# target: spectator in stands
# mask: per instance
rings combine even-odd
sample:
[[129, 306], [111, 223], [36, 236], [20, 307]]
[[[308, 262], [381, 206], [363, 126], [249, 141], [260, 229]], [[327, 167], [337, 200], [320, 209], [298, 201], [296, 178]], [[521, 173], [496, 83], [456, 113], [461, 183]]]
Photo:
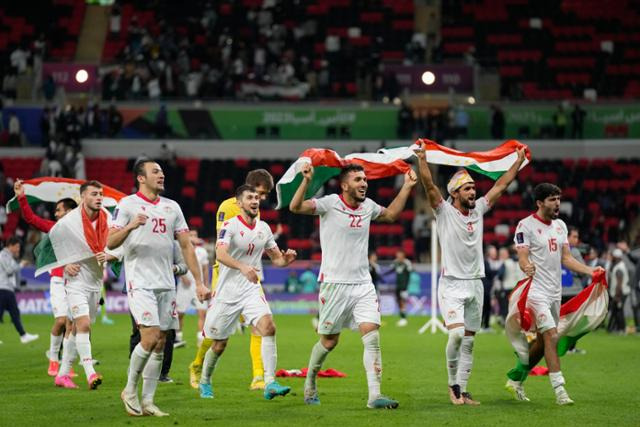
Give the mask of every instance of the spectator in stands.
[[168, 117], [166, 108], [166, 104], [162, 104], [159, 109], [155, 119], [155, 133], [158, 138], [163, 138], [171, 134], [171, 129], [168, 122]]
[[562, 105], [559, 105], [556, 112], [553, 116], [553, 122], [555, 133], [555, 137], [559, 139], [564, 139], [566, 130], [567, 122], [567, 116]]
[[459, 139], [463, 137], [467, 137], [468, 133], [468, 129], [470, 121], [470, 117], [463, 105], [459, 105], [455, 110], [455, 117], [454, 121], [455, 131], [454, 138]]
[[369, 266], [369, 272], [372, 278], [372, 282], [377, 292], [378, 286], [381, 281], [381, 268], [378, 262], [378, 257], [375, 251], [371, 251], [368, 256]]
[[48, 74], [45, 78], [42, 87], [43, 96], [47, 102], [52, 102], [56, 94], [56, 85], [54, 80], [52, 76]]
[[18, 74], [24, 74], [27, 70], [28, 60], [31, 54], [28, 49], [21, 45], [18, 45], [12, 52], [10, 56], [10, 60], [11, 66], [15, 68]]
[[620, 248], [615, 248], [611, 254], [611, 268], [608, 281], [610, 297], [610, 319], [608, 327], [608, 332], [625, 333], [626, 325], [624, 314], [624, 305], [626, 300], [630, 293], [629, 280], [629, 274], [623, 258], [624, 254]]
[[20, 336], [20, 341], [25, 344], [38, 339], [39, 335], [33, 335], [26, 332], [23, 327], [15, 294], [15, 290], [19, 283], [20, 268], [25, 265], [25, 261], [19, 262], [21, 245], [20, 240], [16, 237], [10, 237], [6, 243], [6, 247], [0, 251], [0, 312], [8, 311], [11, 317], [12, 322]]
[[39, 122], [39, 126], [41, 134], [42, 142], [42, 146], [46, 148], [49, 144], [50, 138], [51, 128], [50, 111], [48, 107], [45, 107]]
[[11, 66], [6, 66], [3, 74], [4, 74], [2, 85], [2, 90], [5, 97], [9, 99], [15, 99], [17, 95], [17, 80], [16, 71], [15, 67]]
[[21, 142], [21, 125], [19, 120], [15, 112], [11, 112], [9, 117], [8, 128], [9, 137], [8, 141], [8, 145], [15, 147], [22, 145]]
[[506, 122], [504, 114], [499, 106], [495, 105], [491, 105], [492, 114], [491, 119], [491, 135], [493, 139], [501, 140], [504, 139]]
[[121, 5], [117, 2], [112, 6], [111, 11], [110, 24], [109, 28], [111, 37], [115, 38], [120, 36], [121, 28]]
[[579, 104], [575, 104], [574, 109], [571, 114], [572, 122], [572, 128], [571, 137], [574, 139], [582, 139], [583, 137], [584, 122], [586, 115], [586, 111], [581, 108]]
[[[585, 275], [581, 275], [575, 272], [571, 271], [573, 279], [572, 285], [568, 287], [563, 285], [562, 290], [562, 303], [564, 303], [578, 294], [584, 287], [588, 285], [590, 281], [590, 277]], [[570, 248], [571, 255], [578, 261], [581, 263], [586, 264], [580, 250], [580, 239], [579, 230], [574, 226], [568, 226], [568, 241]], [[569, 347], [568, 352], [574, 354], [586, 354], [587, 351], [577, 348], [574, 343]]]
[[318, 288], [318, 283], [317, 276], [312, 270], [310, 265], [307, 265], [305, 269], [299, 277], [299, 279], [302, 289], [302, 293], [307, 293], [305, 294], [313, 293], [317, 292]]
[[301, 292], [302, 288], [297, 274], [295, 270], [290, 270], [289, 275], [285, 282], [285, 292], [297, 294], [297, 293]]
[[398, 112], [398, 127], [397, 134], [398, 138], [403, 139], [408, 139], [412, 137], [412, 131], [413, 125], [412, 112], [410, 107], [403, 101]]
[[108, 136], [113, 137], [117, 136], [121, 129], [122, 128], [123, 120], [122, 114], [118, 111], [115, 105], [110, 105], [109, 109], [107, 117], [108, 117]]
[[485, 277], [482, 279], [484, 291], [484, 297], [481, 324], [481, 333], [494, 332], [490, 327], [490, 319], [492, 308], [491, 304], [492, 292], [495, 281], [502, 265], [502, 261], [498, 257], [498, 252], [496, 246], [490, 245], [486, 247], [485, 256]]

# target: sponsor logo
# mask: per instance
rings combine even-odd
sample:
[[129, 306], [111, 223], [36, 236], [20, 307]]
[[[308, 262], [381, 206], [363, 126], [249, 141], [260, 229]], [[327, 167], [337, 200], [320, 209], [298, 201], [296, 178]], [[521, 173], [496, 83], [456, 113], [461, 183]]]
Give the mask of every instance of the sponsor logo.
[[557, 227], [556, 230], [559, 235], [561, 235], [563, 230], [562, 229], [561, 227]]
[[326, 322], [323, 322], [323, 326], [328, 327], [329, 327], [333, 326], [333, 322], [328, 321], [324, 321]]
[[151, 320], [152, 316], [151, 312], [147, 311], [144, 311], [142, 315], [142, 320], [145, 322], [147, 322]]
[[260, 231], [257, 234], [258, 239], [260, 239], [260, 240], [264, 238], [264, 233]]
[[457, 314], [455, 310], [449, 310], [447, 314], [448, 319], [454, 319], [456, 315]]
[[244, 231], [240, 231], [239, 235], [240, 234], [243, 238], [244, 236]]
[[325, 304], [325, 299], [326, 298], [322, 297], [320, 299], [321, 304], [325, 305], [323, 304]]

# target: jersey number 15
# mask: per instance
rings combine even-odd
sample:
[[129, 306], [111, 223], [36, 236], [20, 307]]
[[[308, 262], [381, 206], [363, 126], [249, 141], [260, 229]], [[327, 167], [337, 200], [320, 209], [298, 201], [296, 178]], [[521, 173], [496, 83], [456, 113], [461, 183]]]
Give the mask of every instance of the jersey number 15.
[[558, 249], [557, 241], [556, 238], [552, 238], [548, 240], [549, 251], [552, 252], [556, 252]]

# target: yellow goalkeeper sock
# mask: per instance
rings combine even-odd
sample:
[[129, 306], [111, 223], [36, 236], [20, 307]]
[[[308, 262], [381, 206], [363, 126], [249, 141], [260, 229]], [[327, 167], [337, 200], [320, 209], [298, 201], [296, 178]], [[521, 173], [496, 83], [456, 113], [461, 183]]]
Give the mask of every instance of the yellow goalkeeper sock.
[[205, 337], [200, 345], [196, 354], [196, 356], [193, 362], [193, 365], [200, 366], [202, 366], [206, 352], [211, 347], [213, 340]]
[[251, 334], [250, 345], [250, 352], [252, 364], [253, 377], [263, 377], [264, 373], [261, 351], [262, 341], [262, 337], [258, 335]]

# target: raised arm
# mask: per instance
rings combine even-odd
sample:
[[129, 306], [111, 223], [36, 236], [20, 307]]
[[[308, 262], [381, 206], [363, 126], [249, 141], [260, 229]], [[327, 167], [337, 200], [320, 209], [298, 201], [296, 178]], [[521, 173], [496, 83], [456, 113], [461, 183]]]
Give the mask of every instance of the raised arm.
[[495, 183], [493, 187], [489, 190], [485, 197], [487, 198], [489, 205], [493, 205], [505, 191], [509, 185], [515, 178], [521, 166], [525, 159], [525, 147], [516, 150], [517, 155], [517, 159], [511, 166], [508, 171], [501, 176]]
[[425, 149], [421, 148], [414, 151], [418, 159], [418, 163], [419, 177], [428, 199], [431, 206], [434, 209], [440, 204], [443, 199], [442, 195], [440, 191], [433, 181], [426, 158]]
[[403, 210], [405, 206], [412, 189], [417, 184], [417, 177], [414, 171], [411, 170], [405, 174], [405, 179], [402, 188], [388, 207], [384, 209], [380, 215], [376, 219], [375, 221], [392, 223], [396, 221]]
[[281, 250], [276, 246], [270, 249], [264, 250], [271, 260], [273, 264], [279, 267], [284, 267], [288, 265], [295, 260], [297, 254], [295, 250], [289, 249], [286, 252]]
[[574, 258], [570, 251], [568, 243], [562, 246], [562, 264], [568, 269], [577, 273], [591, 276], [597, 271], [604, 271], [603, 267], [597, 267], [593, 268], [581, 263]]
[[239, 270], [250, 282], [255, 283], [259, 283], [258, 269], [254, 267], [250, 266], [239, 261], [232, 257], [228, 252], [228, 245], [223, 243], [216, 245], [216, 259], [222, 264], [230, 268]]
[[305, 194], [313, 176], [314, 170], [313, 166], [306, 162], [302, 167], [301, 171], [303, 178], [290, 203], [289, 208], [292, 213], [311, 215], [315, 213], [315, 206], [313, 202], [309, 200], [304, 200]]
[[23, 180], [17, 179], [14, 184], [14, 191], [20, 207], [23, 219], [28, 223], [40, 231], [47, 233], [55, 225], [55, 221], [45, 219], [38, 216], [33, 212], [24, 193]]

